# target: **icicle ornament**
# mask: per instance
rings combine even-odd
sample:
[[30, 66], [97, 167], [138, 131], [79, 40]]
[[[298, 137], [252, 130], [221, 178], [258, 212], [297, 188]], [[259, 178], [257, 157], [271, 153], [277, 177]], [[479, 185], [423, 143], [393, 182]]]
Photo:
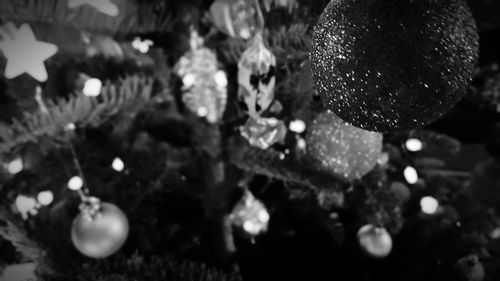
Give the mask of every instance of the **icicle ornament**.
[[264, 45], [264, 40], [261, 34], [257, 34], [252, 40], [247, 48], [243, 53], [238, 64], [238, 79], [239, 87], [238, 96], [240, 101], [244, 103], [249, 115], [254, 118], [258, 117], [266, 110], [270, 107], [275, 97], [274, 90], [276, 83], [276, 78], [275, 74], [276, 68], [276, 56]]
[[216, 123], [221, 120], [226, 107], [227, 99], [227, 77], [225, 72], [218, 68], [218, 62], [215, 53], [207, 48], [203, 47], [203, 39], [193, 30], [190, 38], [191, 50], [180, 59], [175, 68], [176, 73], [181, 77], [183, 84], [182, 88], [183, 94], [183, 102], [189, 110], [198, 116], [204, 118], [211, 123]]

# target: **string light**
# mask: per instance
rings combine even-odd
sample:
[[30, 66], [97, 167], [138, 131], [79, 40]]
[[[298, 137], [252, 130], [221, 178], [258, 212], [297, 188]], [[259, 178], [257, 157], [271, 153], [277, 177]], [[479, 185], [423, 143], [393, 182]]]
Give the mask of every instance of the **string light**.
[[75, 190], [73, 191], [80, 190], [83, 186], [83, 181], [81, 177], [79, 176], [73, 176], [68, 182], [68, 188], [71, 190]]
[[14, 175], [17, 174], [22, 171], [24, 167], [23, 162], [21, 158], [16, 158], [8, 163], [7, 168], [7, 169], [9, 173]]
[[220, 87], [225, 87], [229, 84], [228, 83], [227, 77], [225, 72], [221, 70], [220, 70], [215, 73], [214, 77], [216, 84]]
[[404, 172], [404, 176], [406, 180], [409, 184], [416, 184], [418, 181], [418, 174], [415, 168], [410, 166], [409, 166], [405, 168]]
[[405, 144], [407, 150], [413, 152], [417, 152], [422, 150], [423, 146], [422, 142], [418, 139], [414, 138], [411, 138], [407, 140]]
[[189, 73], [185, 75], [184, 76], [182, 80], [182, 81], [185, 87], [189, 87], [188, 88], [194, 85], [196, 81], [196, 78], [194, 74]]
[[50, 205], [53, 201], [54, 200], [54, 196], [52, 192], [50, 191], [41, 191], [37, 196], [37, 200], [42, 206], [46, 206]]
[[113, 161], [112, 163], [112, 167], [115, 171], [120, 172], [124, 170], [125, 165], [124, 163], [120, 158], [116, 157]]
[[149, 40], [150, 39], [141, 40], [141, 38], [137, 37], [132, 41], [132, 47], [142, 53], [145, 54], [149, 51], [150, 47], [154, 45], [153, 41]]
[[16, 197], [15, 204], [16, 208], [23, 218], [23, 219], [27, 219], [28, 217], [28, 213], [32, 213], [35, 209], [37, 204], [36, 200], [33, 198], [22, 195], [20, 195]]
[[426, 197], [421, 198], [420, 204], [422, 212], [429, 215], [434, 214], [438, 211], [439, 207], [439, 203], [435, 198], [430, 196], [426, 196]]
[[306, 129], [306, 125], [304, 121], [300, 120], [295, 120], [291, 122], [290, 121], [289, 127], [290, 131], [294, 132], [298, 134], [299, 134], [303, 133]]
[[82, 91], [85, 96], [92, 97], [96, 97], [100, 95], [102, 87], [102, 81], [96, 78], [90, 78], [85, 82], [84, 87]]

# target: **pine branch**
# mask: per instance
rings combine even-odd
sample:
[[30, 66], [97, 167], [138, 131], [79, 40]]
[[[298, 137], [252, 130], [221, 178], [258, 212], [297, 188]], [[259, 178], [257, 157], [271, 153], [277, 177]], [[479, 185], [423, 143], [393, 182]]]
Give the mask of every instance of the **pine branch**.
[[[237, 274], [227, 275], [200, 263], [186, 262], [180, 262], [170, 257], [155, 257], [147, 259], [135, 253], [132, 257], [128, 258], [119, 257], [117, 258], [104, 260], [99, 262], [91, 262], [87, 263], [82, 266], [82, 271], [73, 275], [71, 279], [80, 280], [94, 280], [133, 281], [137, 280], [148, 281], [166, 280], [173, 281], [236, 281], [241, 279]], [[55, 280], [49, 277], [45, 280]]]
[[142, 0], [140, 4], [134, 1], [118, 1], [119, 15], [114, 17], [99, 13], [89, 6], [72, 9], [68, 8], [68, 1], [54, 0], [23, 0], [19, 1], [5, 0], [0, 0], [0, 18], [7, 21], [26, 22], [35, 24], [38, 23], [50, 23], [76, 27], [76, 28], [102, 32], [105, 33], [120, 33], [124, 34], [135, 33], [144, 33], [167, 30], [172, 23], [172, 19], [169, 11], [164, 7], [159, 6], [157, 1], [147, 2]]
[[[309, 26], [305, 24], [299, 23], [286, 27], [282, 27], [278, 29], [268, 30], [264, 33], [264, 37], [266, 38], [270, 48], [274, 52], [278, 59], [278, 63], [287, 63], [288, 59], [292, 58], [295, 60], [303, 60], [307, 59], [309, 51], [309, 46], [311, 38], [310, 33]], [[229, 38], [221, 42], [218, 42], [214, 48], [219, 51], [219, 55], [222, 60], [228, 63], [237, 63], [246, 46], [243, 40]]]
[[332, 175], [319, 171], [316, 167], [308, 158], [299, 156], [289, 155], [284, 159], [280, 159], [280, 153], [272, 150], [263, 150], [252, 147], [242, 140], [237, 143], [233, 143], [229, 149], [230, 161], [239, 168], [247, 171], [268, 176], [274, 178], [295, 183], [315, 189], [327, 188], [333, 190], [342, 191], [345, 181]]
[[69, 123], [74, 123], [80, 127], [96, 127], [105, 122], [122, 110], [141, 102], [149, 100], [152, 90], [152, 80], [147, 78], [140, 78], [136, 76], [131, 76], [120, 81], [115, 84], [109, 84], [104, 87], [99, 98], [90, 98], [83, 95], [72, 96], [68, 99], [60, 99], [54, 102], [47, 102], [48, 114], [41, 111], [33, 113], [25, 113], [22, 120], [13, 120], [11, 124], [2, 124], [0, 127], [0, 153], [6, 153], [28, 143], [40, 143], [40, 140], [49, 137], [56, 142], [61, 140], [61, 134]]
[[4, 239], [8, 241], [13, 245], [17, 252], [21, 254], [23, 261], [36, 261], [45, 256], [45, 252], [41, 249], [38, 246], [34, 241], [29, 238], [28, 233], [24, 229], [19, 226], [21, 222], [12, 217], [8, 215], [6, 209], [0, 209], [0, 236]]

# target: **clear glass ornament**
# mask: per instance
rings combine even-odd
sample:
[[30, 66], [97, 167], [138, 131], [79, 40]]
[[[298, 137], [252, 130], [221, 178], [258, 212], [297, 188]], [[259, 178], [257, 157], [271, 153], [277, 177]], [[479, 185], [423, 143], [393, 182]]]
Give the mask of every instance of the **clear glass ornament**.
[[257, 33], [263, 29], [264, 23], [258, 0], [215, 0], [210, 9], [210, 13], [213, 24], [221, 31], [230, 36], [236, 38], [247, 40], [253, 37]]
[[105, 258], [117, 252], [125, 242], [128, 236], [129, 230], [129, 224], [126, 215], [117, 207], [110, 203], [103, 203], [98, 199], [94, 197], [88, 197], [80, 206], [80, 213], [73, 221], [71, 232], [71, 236], [73, 244], [80, 252], [86, 256], [94, 258]]
[[276, 118], [256, 118], [258, 119], [249, 118], [245, 125], [240, 128], [241, 134], [245, 139], [247, 139], [251, 146], [257, 147], [261, 149], [265, 150], [277, 143], [282, 143], [286, 135], [287, 129], [283, 121], [279, 120]]
[[256, 236], [267, 231], [270, 218], [270, 216], [264, 204], [260, 200], [256, 199], [250, 191], [246, 190], [241, 200], [237, 203], [229, 217], [233, 224], [242, 228], [246, 232], [252, 236]]
[[363, 250], [369, 255], [375, 258], [381, 258], [385, 257], [390, 254], [393, 244], [392, 239], [390, 235], [386, 229], [382, 227], [379, 227], [369, 224], [360, 228], [357, 235], [358, 241]]
[[208, 49], [202, 46], [203, 41], [194, 30], [191, 35], [191, 50], [180, 59], [175, 68], [176, 73], [180, 76], [183, 82], [182, 91], [183, 89], [183, 102], [190, 111], [211, 123], [216, 123], [221, 120], [226, 107], [227, 99], [227, 78], [225, 72], [218, 68], [218, 62], [215, 53]]

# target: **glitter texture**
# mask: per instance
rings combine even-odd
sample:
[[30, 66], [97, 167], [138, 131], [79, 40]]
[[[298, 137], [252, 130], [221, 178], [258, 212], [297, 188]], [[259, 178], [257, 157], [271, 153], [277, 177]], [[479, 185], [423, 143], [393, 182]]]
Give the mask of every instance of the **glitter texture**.
[[313, 79], [318, 90], [332, 111], [350, 124], [372, 131], [382, 132], [407, 129], [423, 126], [437, 119], [450, 110], [465, 94], [472, 77], [478, 57], [478, 35], [474, 19], [464, 0], [333, 0], [325, 9], [314, 31], [312, 58]]
[[381, 153], [383, 136], [379, 133], [371, 132], [349, 125], [329, 111], [318, 115], [313, 122], [307, 135], [307, 151], [309, 156], [318, 162], [323, 170], [327, 170], [350, 180], [360, 178], [372, 169], [376, 164]]

